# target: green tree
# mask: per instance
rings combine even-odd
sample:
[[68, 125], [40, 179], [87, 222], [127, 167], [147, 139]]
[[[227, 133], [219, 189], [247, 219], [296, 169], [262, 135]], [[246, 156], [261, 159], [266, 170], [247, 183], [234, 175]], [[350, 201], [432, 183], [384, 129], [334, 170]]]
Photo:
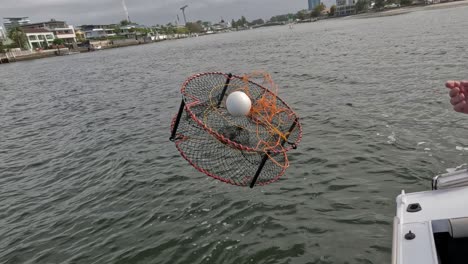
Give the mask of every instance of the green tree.
[[326, 7], [323, 3], [321, 3], [315, 7], [311, 14], [311, 17], [317, 17], [321, 15], [322, 11], [323, 11], [327, 8]]
[[175, 33], [178, 34], [188, 34], [189, 32], [187, 28], [185, 27], [179, 27], [178, 29], [177, 27]]
[[176, 28], [171, 26], [170, 27], [166, 27], [165, 29], [165, 33], [168, 34], [175, 34], [176, 32]]
[[130, 21], [129, 21], [125, 19], [125, 20], [120, 21], [120, 25], [123, 26], [129, 25], [130, 23]]
[[358, 13], [363, 12], [367, 12], [369, 5], [369, 0], [358, 0], [355, 6], [356, 10]]
[[121, 25], [120, 24], [118, 25], [113, 25], [112, 29], [114, 29], [114, 31], [116, 34], [120, 33], [121, 29]]
[[385, 0], [375, 0], [374, 9], [378, 9], [378, 10], [382, 9], [385, 5]]
[[23, 31], [20, 27], [14, 27], [16, 28], [12, 28], [8, 33], [8, 37], [13, 41], [16, 48], [27, 49], [28, 49], [27, 38], [26, 34]]
[[336, 5], [333, 5], [330, 7], [329, 16], [334, 16], [336, 11]]
[[171, 24], [173, 23], [169, 23], [167, 24], [165, 25], [167, 26], [161, 26], [161, 31], [162, 33], [170, 35], [171, 34], [175, 34], [176, 32], [176, 28]]
[[235, 20], [233, 18], [231, 22], [231, 27], [233, 28], [237, 28], [238, 26]]
[[147, 34], [152, 32], [151, 29], [145, 28], [135, 28], [134, 31], [135, 32], [139, 33], [139, 35], [147, 35]]
[[189, 22], [186, 24], [186, 28], [187, 28], [189, 32], [194, 33], [199, 33], [203, 31], [202, 25], [198, 23], [195, 23]]
[[0, 53], [4, 53], [5, 52], [5, 48], [3, 42], [0, 41]]
[[400, 4], [403, 6], [407, 6], [411, 5], [413, 1], [411, 0], [400, 0]]
[[[58, 54], [62, 53], [60, 51], [60, 46], [64, 44], [64, 40], [63, 39], [59, 39], [57, 38], [55, 39], [54, 39], [52, 43], [56, 46]], [[47, 46], [44, 40], [43, 46], [45, 47]]]
[[258, 19], [254, 20], [249, 24], [254, 25], [261, 25], [265, 23], [266, 22], [262, 19]]
[[62, 39], [57, 38], [53, 40], [53, 44], [56, 45], [63, 45], [64, 44], [64, 40]]
[[242, 16], [240, 20], [241, 22], [241, 26], [244, 26], [248, 24], [248, 22], [244, 16]]
[[289, 20], [289, 16], [293, 17], [295, 15], [291, 14], [286, 14], [284, 15], [279, 15], [271, 17], [269, 21], [272, 22], [287, 22]]
[[297, 19], [302, 20], [306, 19], [307, 15], [307, 12], [304, 10], [300, 10], [302, 11], [297, 12], [295, 16], [296, 16]]

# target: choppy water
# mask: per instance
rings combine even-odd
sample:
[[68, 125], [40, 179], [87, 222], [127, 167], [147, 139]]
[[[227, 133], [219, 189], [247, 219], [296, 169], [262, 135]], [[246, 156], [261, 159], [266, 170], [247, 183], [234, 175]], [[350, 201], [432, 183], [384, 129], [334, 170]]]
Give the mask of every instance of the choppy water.
[[[369, 263], [386, 263], [390, 261], [392, 219], [394, 215], [394, 199], [401, 189], [416, 191], [429, 189], [432, 176], [468, 162], [468, 117], [452, 112], [443, 84], [446, 79], [468, 78], [467, 7], [369, 19], [345, 19], [298, 25], [292, 31], [286, 26], [233, 33], [5, 65], [0, 68], [0, 263]], [[247, 72], [266, 69], [281, 87], [280, 94], [302, 117], [304, 137], [299, 149], [290, 153], [291, 165], [284, 178], [277, 183], [251, 190], [227, 185], [202, 175], [185, 162], [168, 139], [170, 118], [177, 111], [180, 98], [179, 87], [190, 74], [207, 71]]]

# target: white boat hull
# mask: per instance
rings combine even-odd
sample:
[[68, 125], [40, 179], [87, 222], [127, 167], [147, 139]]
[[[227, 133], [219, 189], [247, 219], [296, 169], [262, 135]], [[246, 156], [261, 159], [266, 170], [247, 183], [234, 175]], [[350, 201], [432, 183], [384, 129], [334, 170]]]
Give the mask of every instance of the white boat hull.
[[[436, 177], [433, 186], [449, 186], [444, 189], [407, 194], [403, 191], [397, 198], [397, 212], [394, 222], [392, 264], [410, 264], [421, 263], [425, 264], [468, 263], [468, 189], [467, 182], [461, 179], [468, 179], [468, 171], [463, 171]], [[456, 249], [460, 247], [466, 247], [464, 252]]]

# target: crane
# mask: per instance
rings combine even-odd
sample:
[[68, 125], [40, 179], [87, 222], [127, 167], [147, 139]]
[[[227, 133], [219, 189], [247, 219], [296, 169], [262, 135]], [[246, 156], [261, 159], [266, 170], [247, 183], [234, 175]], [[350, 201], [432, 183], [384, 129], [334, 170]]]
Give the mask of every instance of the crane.
[[189, 6], [187, 5], [184, 6], [179, 9], [182, 10], [183, 15], [185, 24], [187, 24], [186, 16], [185, 13], [185, 9]]
[[130, 19], [127, 7], [125, 1], [126, 0], [122, 0], [122, 4], [124, 11], [126, 15], [126, 19], [130, 24]]

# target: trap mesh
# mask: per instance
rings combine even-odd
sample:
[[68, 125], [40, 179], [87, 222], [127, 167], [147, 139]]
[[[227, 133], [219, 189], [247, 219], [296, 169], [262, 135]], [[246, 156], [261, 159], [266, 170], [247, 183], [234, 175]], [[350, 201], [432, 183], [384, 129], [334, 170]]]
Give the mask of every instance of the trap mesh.
[[[176, 147], [187, 161], [198, 170], [214, 178], [231, 184], [243, 186], [249, 185], [263, 160], [267, 159], [260, 173], [256, 183], [262, 185], [275, 181], [284, 173], [289, 164], [286, 152], [298, 144], [302, 135], [301, 126], [296, 115], [291, 108], [276, 95], [276, 87], [267, 74], [263, 76], [262, 86], [251, 80], [256, 76], [231, 76], [221, 73], [206, 73], [193, 76], [184, 83], [181, 90], [185, 104], [184, 112], [177, 128]], [[252, 101], [252, 108], [248, 116], [233, 116], [228, 113], [225, 104], [228, 95], [235, 91], [241, 91], [246, 93]], [[172, 122], [171, 130], [173, 130], [177, 117]]]
[[[202, 128], [191, 118], [189, 114], [184, 113], [181, 120], [177, 131], [178, 136], [175, 142], [177, 148], [183, 157], [194, 167], [201, 172], [211, 177], [230, 184], [241, 186], [245, 186], [249, 185], [253, 178], [263, 157], [260, 153], [237, 149], [230, 146], [220, 141]], [[256, 184], [264, 185], [275, 181], [284, 174], [285, 170], [288, 165], [285, 153], [271, 154], [275, 161], [268, 159], [259, 176]], [[282, 166], [277, 166], [278, 162]], [[173, 124], [176, 121], [174, 117]]]
[[[182, 88], [182, 93], [187, 106], [187, 110], [194, 120], [201, 126], [220, 140], [229, 144], [233, 144], [235, 147], [252, 151], [267, 152], [280, 152], [287, 151], [297, 145], [301, 137], [301, 128], [296, 115], [293, 110], [274, 93], [266, 88], [258, 84], [251, 81], [248, 76], [241, 77], [237, 76], [232, 76], [225, 92], [225, 96], [221, 99], [226, 82], [229, 77], [221, 73], [206, 73], [194, 76], [186, 81]], [[247, 116], [233, 116], [228, 113], [225, 106], [225, 102], [228, 95], [235, 91], [243, 91], [252, 99], [252, 112]], [[226, 127], [232, 126], [238, 127], [247, 133], [251, 134], [252, 140], [239, 144], [224, 133]], [[294, 122], [295, 127], [292, 131], [288, 132]], [[286, 141], [285, 147], [281, 143], [282, 139]]]

